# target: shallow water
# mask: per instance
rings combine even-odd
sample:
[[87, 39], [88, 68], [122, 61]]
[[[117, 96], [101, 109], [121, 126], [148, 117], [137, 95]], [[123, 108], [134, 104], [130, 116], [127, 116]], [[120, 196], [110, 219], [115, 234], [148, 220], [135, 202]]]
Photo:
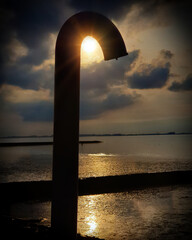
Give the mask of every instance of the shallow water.
[[[79, 196], [78, 227], [78, 232], [84, 235], [94, 236], [108, 240], [117, 240], [164, 239], [169, 240], [182, 239], [192, 239], [192, 190], [191, 186], [171, 186], [173, 187], [156, 188], [137, 191], [117, 193], [83, 196]], [[99, 140], [103, 143], [93, 144], [79, 145], [79, 177], [103, 176], [127, 174], [143, 172], [158, 172], [184, 170], [192, 170], [192, 151], [191, 147], [192, 135], [172, 135], [170, 136], [142, 136], [120, 137], [95, 137], [83, 138], [80, 140]], [[28, 146], [24, 147], [0, 147], [0, 182], [28, 181], [51, 180], [52, 160], [52, 146]], [[51, 202], [26, 202], [24, 203], [18, 203], [11, 206], [10, 213], [13, 217], [32, 219], [42, 219], [41, 224], [50, 226]], [[14, 139], [14, 141], [51, 141], [52, 139], [44, 139]]]
[[[184, 170], [192, 170], [192, 150], [191, 146], [192, 140], [192, 135], [166, 135], [162, 136], [131, 136], [109, 137], [95, 137], [81, 138], [81, 140], [99, 140], [103, 143], [95, 144], [89, 144], [79, 145], [79, 177], [104, 176], [117, 175], [146, 172], [158, 172]], [[23, 146], [18, 147], [0, 147], [0, 182], [25, 181], [51, 180], [52, 162], [52, 146]], [[51, 138], [30, 139], [24, 138], [26, 139], [12, 139], [12, 141], [51, 141]]]
[[[137, 191], [117, 193], [82, 196], [79, 197], [78, 212], [78, 232], [83, 235], [93, 236], [107, 240], [116, 240], [165, 239], [169, 239], [173, 240], [178, 239], [191, 239], [192, 235], [192, 206], [191, 202], [192, 198], [192, 190], [191, 186], [173, 186], [171, 187], [156, 188]], [[13, 205], [11, 209], [12, 216], [22, 218], [31, 218], [35, 219], [42, 218], [42, 224], [46, 225], [50, 225], [50, 213], [51, 203], [49, 202], [37, 203], [28, 202]]]

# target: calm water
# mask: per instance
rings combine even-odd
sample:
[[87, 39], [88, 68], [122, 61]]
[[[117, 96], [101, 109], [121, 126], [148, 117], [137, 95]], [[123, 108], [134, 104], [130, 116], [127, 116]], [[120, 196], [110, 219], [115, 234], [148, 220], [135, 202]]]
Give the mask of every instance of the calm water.
[[[103, 194], [97, 195], [83, 196], [79, 197], [78, 212], [78, 232], [84, 236], [92, 236], [108, 240], [174, 240], [178, 239], [187, 240], [192, 240], [192, 206], [191, 202], [192, 196], [192, 187], [179, 186], [175, 187], [154, 188], [152, 189], [120, 193]], [[10, 211], [13, 217], [35, 219], [42, 219], [41, 224], [50, 226], [51, 210], [51, 202], [35, 203], [27, 202], [29, 203], [19, 203], [13, 205]]]
[[[81, 140], [99, 140], [103, 143], [95, 144], [85, 144], [79, 146], [79, 177], [103, 176], [127, 174], [143, 172], [158, 172], [163, 171], [186, 170], [192, 169], [192, 150], [191, 146], [192, 140], [192, 135], [170, 135], [166, 136], [145, 136], [97, 137], [81, 138]], [[28, 146], [24, 147], [0, 147], [0, 182], [24, 181], [51, 180], [52, 154], [52, 146]], [[51, 138], [28, 139], [14, 139], [14, 141], [51, 141]], [[10, 138], [9, 141], [13, 141]]]
[[[78, 231], [83, 235], [94, 236], [108, 240], [159, 239], [192, 239], [192, 190], [191, 186], [173, 186], [171, 187], [157, 188], [121, 193], [117, 193], [83, 196], [79, 196], [78, 225]], [[88, 144], [79, 146], [80, 153], [79, 162], [79, 177], [101, 176], [136, 173], [141, 172], [153, 172], [183, 170], [192, 170], [192, 151], [191, 147], [192, 135], [172, 135], [170, 136], [100, 137], [83, 138], [80, 140], [102, 140], [101, 144]], [[30, 146], [28, 147], [0, 147], [0, 182], [45, 180], [51, 180], [52, 146]], [[11, 213], [14, 217], [29, 218], [41, 218], [43, 219], [41, 224], [50, 225], [50, 214], [51, 202], [39, 202], [33, 203], [29, 202], [27, 203], [19, 203], [12, 206]], [[13, 141], [36, 141], [33, 139], [16, 139]], [[52, 139], [41, 139], [36, 140], [47, 141]]]

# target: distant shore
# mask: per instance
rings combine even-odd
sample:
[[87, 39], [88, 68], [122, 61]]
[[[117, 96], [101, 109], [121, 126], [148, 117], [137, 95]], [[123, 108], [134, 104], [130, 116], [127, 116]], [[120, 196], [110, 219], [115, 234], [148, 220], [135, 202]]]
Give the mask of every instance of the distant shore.
[[[30, 138], [30, 141], [26, 142], [25, 141], [21, 142], [17, 141], [18, 142], [12, 141], [14, 142], [0, 142], [0, 147], [6, 147], [25, 146], [34, 146], [49, 145], [53, 145], [53, 141], [31, 141], [31, 139], [46, 138], [53, 138], [53, 136], [39, 136], [34, 135], [30, 136], [14, 136], [0, 137], [0, 139], [25, 139]], [[174, 132], [167, 132], [165, 133], [143, 133], [135, 134], [137, 133], [131, 134], [123, 134], [119, 133], [109, 134], [80, 134], [79, 138], [80, 137], [109, 137], [128, 136], [156, 136], [175, 135], [192, 135], [192, 133], [186, 132], [182, 132], [178, 133]], [[102, 143], [102, 141], [94, 140], [88, 140], [84, 141], [82, 140], [78, 142], [80, 143], [78, 144], [91, 144]]]
[[[80, 134], [79, 137], [97, 137], [114, 136], [145, 136], [168, 135], [192, 135], [192, 132], [164, 132], [160, 133], [156, 132], [154, 133], [116, 133], [98, 134]], [[51, 138], [54, 136], [52, 135], [40, 135], [42, 136], [35, 135], [32, 135], [28, 136], [0, 136], [0, 139], [20, 138]]]
[[81, 134], [80, 137], [92, 137], [97, 136], [95, 137], [99, 136], [103, 137], [108, 136], [150, 136], [165, 135], [191, 135], [192, 133], [188, 132], [179, 132], [181, 133], [173, 132], [166, 132], [164, 133], [139, 133], [123, 134], [119, 133], [109, 134]]

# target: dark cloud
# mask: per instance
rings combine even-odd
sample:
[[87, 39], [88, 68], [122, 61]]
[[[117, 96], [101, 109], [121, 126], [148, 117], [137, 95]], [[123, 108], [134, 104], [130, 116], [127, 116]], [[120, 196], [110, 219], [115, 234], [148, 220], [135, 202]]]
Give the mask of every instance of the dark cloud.
[[[80, 118], [81, 120], [97, 118], [102, 114], [111, 110], [117, 110], [131, 105], [135, 103], [139, 98], [141, 96], [135, 93], [131, 94], [127, 94], [112, 92], [107, 95], [105, 99], [95, 98], [85, 98], [81, 99], [80, 106]], [[39, 101], [41, 102], [17, 103], [12, 103], [6, 104], [6, 109], [9, 111], [14, 112], [20, 115], [25, 122], [49, 122], [53, 121], [53, 102], [47, 101]], [[1, 104], [5, 102], [0, 99]]]
[[[64, 1], [58, 0], [56, 1], [52, 0], [48, 1], [42, 0], [35, 0], [31, 2], [23, 0], [8, 0], [4, 1], [1, 1], [1, 16], [0, 27], [1, 31], [0, 50], [1, 84], [5, 81], [15, 82], [14, 80], [6, 77], [8, 71], [12, 71], [15, 76], [19, 77], [27, 74], [21, 71], [21, 75], [17, 74], [19, 73], [20, 65], [17, 69], [6, 66], [9, 61], [9, 55], [11, 54], [7, 49], [7, 44], [14, 38], [16, 38], [29, 49], [28, 53], [17, 60], [17, 65], [28, 64], [29, 66], [41, 64], [49, 55], [49, 48], [47, 44], [47, 39], [50, 33], [54, 33], [58, 32], [61, 26], [65, 21], [69, 17], [74, 13], [87, 10], [98, 11], [113, 19], [118, 19], [124, 16], [131, 10], [133, 5], [138, 4], [139, 8], [139, 15], [135, 21], [139, 21], [139, 19], [155, 17], [158, 10], [163, 6], [174, 6], [174, 10], [181, 17], [181, 8], [185, 13], [184, 9], [191, 9], [186, 7], [185, 1], [181, 2], [184, 3], [180, 6], [177, 1], [168, 1], [163, 0], [159, 1], [152, 0], [146, 1], [136, 0], [138, 1], [130, 0], [131, 1], [123, 0], [115, 0], [111, 2], [105, 1], [88, 0], [82, 1], [78, 0]], [[191, 18], [191, 12], [188, 10], [186, 15], [182, 14], [184, 20], [183, 21], [189, 23]], [[21, 82], [21, 86], [27, 87], [29, 85]], [[16, 81], [18, 86], [20, 81]], [[36, 74], [33, 75], [36, 79]], [[168, 58], [168, 52], [166, 53]], [[159, 19], [157, 19], [160, 23]]]
[[[50, 32], [58, 32], [61, 26], [71, 15], [80, 11], [90, 10], [99, 12], [113, 19], [118, 19], [124, 17], [128, 12], [132, 10], [132, 6], [137, 4], [140, 10], [136, 20], [134, 21], [140, 21], [140, 19], [155, 17], [157, 12], [163, 5], [170, 9], [174, 7], [174, 11], [170, 15], [176, 14], [174, 12], [178, 13], [177, 17], [182, 15], [182, 22], [189, 23], [191, 18], [190, 9], [184, 2], [181, 6], [175, 1], [167, 1], [163, 0], [159, 1], [153, 0], [144, 1], [138, 0], [137, 1], [131, 0], [130, 1], [124, 0], [114, 0], [109, 3], [108, 1], [88, 0], [83, 1], [77, 0], [66, 1], [56, 0], [58, 1], [52, 0], [47, 1], [43, 0], [35, 0], [31, 2], [23, 0], [8, 0], [4, 1], [1, 1], [1, 19], [0, 23], [1, 35], [1, 53], [6, 58], [4, 50], [4, 46], [14, 37], [18, 38], [23, 43], [31, 50], [24, 59], [25, 62], [36, 64], [42, 63], [40, 62], [48, 56], [48, 49], [44, 44]], [[186, 27], [186, 24], [182, 25]]]
[[121, 109], [128, 106], [133, 104], [137, 101], [140, 96], [141, 95], [135, 94], [137, 93], [132, 94], [110, 93], [104, 100], [94, 99], [95, 98], [85, 100], [84, 98], [81, 102], [80, 109], [80, 119], [83, 120], [91, 119], [96, 118], [102, 114], [111, 110], [114, 110]]
[[[131, 67], [137, 59], [139, 55], [139, 49], [129, 53], [129, 58], [121, 58], [118, 60], [94, 64], [87, 68], [82, 69], [81, 78], [81, 86], [80, 119], [93, 119], [108, 111], [119, 109], [134, 104], [140, 95], [134, 94], [123, 94], [116, 91], [114, 92], [110, 89], [114, 86], [121, 86], [124, 82], [125, 72], [131, 70]], [[19, 68], [16, 64], [14, 71], [7, 71], [7, 78], [11, 80], [7, 83], [19, 86], [25, 89], [33, 89], [37, 90], [40, 86], [45, 89], [46, 85], [46, 71], [42, 69], [34, 72], [30, 72], [30, 68], [28, 69], [29, 65], [21, 65]], [[52, 121], [53, 117], [53, 105], [51, 102], [43, 101], [39, 102], [31, 103], [9, 103], [9, 106], [13, 112], [15, 112], [21, 116], [24, 121]], [[51, 75], [50, 73], [53, 69], [47, 72], [47, 78], [51, 77], [53, 79], [53, 71]]]
[[[154, 67], [151, 65], [146, 65], [146, 67], [140, 72], [136, 72], [130, 76], [128, 78], [128, 85], [130, 88], [137, 89], [145, 89], [162, 88], [167, 82], [169, 78], [170, 66], [170, 64], [168, 63], [164, 66]], [[149, 67], [151, 69], [148, 71]]]
[[165, 86], [170, 76], [174, 75], [170, 73], [171, 64], [171, 60], [174, 55], [170, 50], [166, 50], [164, 49], [160, 51], [159, 56], [155, 59], [153, 60], [151, 64], [146, 64], [144, 63], [139, 65], [135, 71], [130, 75], [127, 78], [128, 87], [135, 89], [148, 89], [161, 88]]
[[9, 65], [4, 67], [4, 71], [5, 69], [6, 71], [1, 72], [0, 76], [1, 76], [0, 80], [0, 84], [4, 83], [9, 84], [16, 86], [18, 86], [25, 89], [32, 89], [37, 90], [40, 88], [48, 88], [53, 89], [54, 81], [54, 74], [53, 65], [52, 67], [51, 65], [49, 69], [40, 69], [36, 71], [32, 70], [30, 65], [28, 64], [23, 64], [19, 65], [18, 64], [14, 65]]
[[1, 35], [0, 46], [1, 64], [7, 62], [7, 56], [10, 52], [6, 52], [6, 46], [13, 38], [17, 38], [21, 42], [28, 48], [30, 49], [29, 53], [23, 59], [20, 64], [24, 63], [23, 62], [36, 65], [40, 64], [43, 60], [47, 58], [49, 53], [49, 49], [46, 44], [47, 39], [49, 34], [52, 33], [58, 32], [61, 26], [72, 13], [72, 11], [68, 12], [68, 1], [56, 1], [52, 0], [48, 1], [40, 0], [41, 1], [35, 0], [31, 2], [23, 0], [8, 0], [4, 1], [1, 1], [1, 19], [0, 23]]
[[133, 64], [135, 63], [139, 56], [140, 51], [139, 50], [135, 50], [131, 52], [130, 51], [128, 57], [124, 57], [117, 60], [115, 60], [104, 62], [103, 61], [99, 63], [95, 64], [81, 70], [81, 90], [84, 91], [89, 91], [89, 89], [92, 93], [93, 91], [97, 92], [99, 90], [101, 94], [106, 91], [113, 85], [121, 85], [125, 80], [125, 74], [126, 72], [131, 70]]
[[[169, 6], [174, 4], [179, 5], [176, 3], [180, 1], [168, 0], [170, 1], [164, 0], [159, 0], [161, 1], [153, 0], [149, 0], [145, 1], [139, 0], [115, 0], [108, 2], [110, 1], [96, 0], [71, 0], [70, 3], [71, 6], [79, 11], [96, 11], [101, 13], [109, 17], [115, 18], [116, 19], [120, 19], [124, 17], [131, 10], [133, 5], [139, 5], [140, 7], [140, 16], [137, 16], [142, 18], [146, 17], [150, 17], [150, 18], [156, 15], [157, 11], [159, 11], [159, 7], [160, 8], [164, 6]], [[187, 1], [182, 1], [187, 3]]]
[[[79, 11], [93, 11], [98, 12], [104, 14], [109, 17], [112, 16], [116, 18], [119, 18], [123, 16], [127, 13], [127, 8], [131, 7], [131, 5], [135, 2], [132, 0], [129, 1], [125, 0], [113, 0], [112, 2], [99, 0], [71, 0], [70, 2], [71, 6], [78, 10]], [[140, 1], [137, 2], [141, 2], [141, 0]]]
[[[54, 1], [34, 0], [33, 2], [29, 2], [24, 0], [7, 0], [2, 2], [2, 7], [5, 13], [3, 20], [4, 20], [3, 25], [7, 19], [7, 15], [13, 17], [9, 21], [8, 29], [17, 33], [18, 38], [23, 40], [28, 46], [32, 48], [38, 45], [43, 39], [47, 32], [51, 32], [56, 30], [59, 26], [60, 21], [59, 19], [61, 7], [65, 8], [67, 6], [66, 1]], [[68, 16], [63, 16], [64, 20]]]
[[120, 87], [120, 88], [125, 85], [126, 81], [125, 73], [131, 70], [133, 65], [138, 58], [140, 51], [136, 50], [131, 52], [130, 52], [127, 58], [121, 58], [117, 60], [110, 61], [94, 64], [86, 68], [81, 70], [81, 89], [80, 116], [81, 120], [90, 119], [96, 118], [105, 112], [112, 110], [120, 109], [127, 106], [134, 104], [138, 99], [139, 95], [135, 94], [123, 94], [117, 91], [113, 92], [113, 86]]
[[168, 50], [162, 49], [160, 52], [160, 54], [163, 58], [169, 60], [170, 58], [171, 60], [174, 55], [170, 50]]
[[37, 88], [33, 86], [38, 84], [36, 80], [38, 78], [38, 74], [37, 72], [33, 72], [31, 71], [29, 66], [27, 65], [23, 65], [19, 66], [18, 65], [14, 66], [9, 66], [6, 68], [6, 72], [3, 76], [3, 79], [5, 83], [17, 86], [19, 86], [26, 89], [35, 89]]
[[174, 92], [181, 91], [187, 91], [192, 90], [192, 74], [189, 74], [183, 82], [178, 82], [174, 81], [170, 87], [168, 89], [171, 91], [176, 91]]
[[[79, 11], [89, 10], [99, 12], [113, 19], [118, 20], [124, 17], [132, 8], [133, 4], [138, 4], [140, 7], [139, 15], [133, 20], [140, 21], [145, 18], [155, 18], [157, 13], [162, 6], [168, 4], [173, 7], [172, 14], [175, 12], [175, 16], [179, 16], [178, 21], [181, 26], [186, 26], [187, 30], [191, 21], [191, 12], [189, 7], [187, 11], [183, 0], [181, 5], [177, 3], [180, 1], [170, 1], [162, 0], [158, 1], [154, 0], [145, 1], [137, 0], [121, 0], [105, 1], [87, 0], [83, 1], [77, 0], [56, 1], [36, 0], [32, 1], [20, 0], [5, 0], [1, 1], [0, 14], [0, 29], [1, 33], [0, 40], [0, 84], [5, 82], [14, 85], [27, 89], [52, 88], [54, 79], [53, 67], [47, 70], [41, 69], [37, 71], [32, 71], [32, 66], [39, 65], [49, 57], [49, 44], [47, 40], [50, 33], [58, 33], [61, 26], [71, 15]], [[81, 73], [81, 92], [82, 96], [81, 105], [81, 119], [89, 119], [111, 110], [120, 109], [135, 103], [139, 96], [132, 94], [123, 94], [114, 92], [108, 93], [113, 86], [124, 86], [126, 81], [125, 73], [131, 70], [139, 55], [139, 50], [129, 53], [129, 57], [104, 63], [98, 64], [88, 69], [83, 69]], [[170, 72], [170, 66], [169, 61], [173, 55], [169, 50], [162, 50], [161, 57], [167, 60], [167, 64], [159, 66], [154, 66], [150, 65], [150, 71], [144, 70], [140, 72], [136, 72], [129, 77], [128, 80], [130, 87], [139, 89], [163, 87], [167, 82]], [[25, 121], [51, 121], [53, 114], [53, 105], [49, 102], [38, 102], [34, 103], [28, 103], [12, 104], [12, 110], [20, 114]], [[21, 56], [14, 64], [10, 64], [10, 60], [12, 53], [12, 49], [7, 47], [13, 39], [16, 39], [29, 50], [26, 55]], [[158, 18], [157, 21], [159, 25], [162, 20]], [[97, 74], [93, 74], [94, 70]]]
[[102, 106], [103, 104], [102, 108], [106, 110], [113, 110], [125, 107], [133, 104], [137, 100], [140, 95], [139, 95], [135, 93], [131, 95], [132, 94], [118, 94], [112, 93], [107, 96], [107, 98], [103, 101]]
[[46, 122], [53, 121], [53, 104], [52, 102], [42, 101], [43, 102], [29, 103], [20, 103], [13, 105], [12, 104], [12, 109], [22, 117], [24, 121], [37, 122]]

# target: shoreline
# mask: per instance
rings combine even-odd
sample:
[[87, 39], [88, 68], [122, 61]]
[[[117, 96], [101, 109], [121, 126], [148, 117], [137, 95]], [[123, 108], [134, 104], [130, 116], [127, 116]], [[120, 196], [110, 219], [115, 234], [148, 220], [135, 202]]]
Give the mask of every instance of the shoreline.
[[[187, 171], [175, 171], [169, 172], [147, 173], [133, 174], [127, 175], [123, 175], [100, 177], [94, 177], [79, 179], [79, 196], [86, 195], [90, 195], [108, 193], [122, 192], [155, 187], [169, 186], [173, 185], [192, 184], [192, 170]], [[30, 182], [16, 182], [0, 183], [1, 202], [6, 203], [22, 201], [31, 200], [37, 200], [44, 201], [51, 200], [52, 196], [52, 181], [34, 181]]]
[[[144, 136], [155, 135], [153, 136], [160, 135], [192, 135], [192, 132], [176, 132], [171, 131], [167, 132], [161, 132], [143, 133], [110, 133], [96, 134], [92, 133], [88, 134], [79, 134], [79, 137], [95, 137], [102, 136], [100, 137], [107, 136]], [[51, 138], [49, 137], [53, 138], [53, 135], [39, 135], [41, 136], [35, 135], [27, 136], [0, 136], [0, 139], [9, 139], [14, 138], [12, 139], [25, 138]]]

